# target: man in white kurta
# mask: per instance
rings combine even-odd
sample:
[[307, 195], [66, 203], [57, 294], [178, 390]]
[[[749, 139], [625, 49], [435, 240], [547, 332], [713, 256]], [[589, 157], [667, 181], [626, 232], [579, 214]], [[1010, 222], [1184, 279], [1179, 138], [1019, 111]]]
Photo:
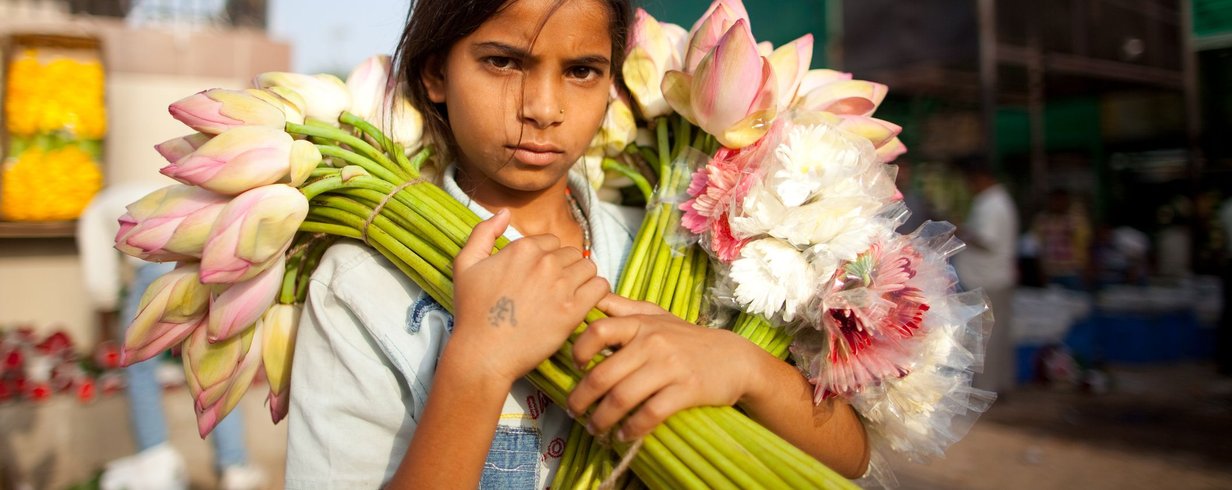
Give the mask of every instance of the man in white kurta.
[[972, 165], [964, 169], [969, 186], [975, 195], [967, 218], [958, 233], [968, 247], [954, 257], [954, 264], [963, 285], [968, 289], [982, 288], [988, 296], [995, 321], [986, 344], [983, 373], [975, 376], [973, 385], [978, 388], [1001, 393], [1014, 386], [1016, 365], [1010, 324], [1013, 289], [1017, 281], [1016, 260], [1016, 245], [1018, 233], [1018, 214], [1012, 198], [1005, 188], [997, 181], [988, 168], [980, 165]]

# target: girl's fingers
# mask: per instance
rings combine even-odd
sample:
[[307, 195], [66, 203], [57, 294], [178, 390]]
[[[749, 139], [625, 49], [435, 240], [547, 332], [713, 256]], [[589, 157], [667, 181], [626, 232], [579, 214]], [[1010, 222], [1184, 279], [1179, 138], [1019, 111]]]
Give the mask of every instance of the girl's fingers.
[[[671, 378], [643, 365], [622, 379], [603, 394], [590, 418], [590, 428], [597, 434], [605, 433], [638, 407], [654, 395], [672, 384]], [[598, 365], [602, 366], [608, 363], [610, 359]]]
[[655, 315], [666, 314], [667, 312], [657, 305], [644, 301], [637, 301], [626, 298], [613, 293], [604, 298], [598, 303], [597, 308], [610, 316]]
[[607, 317], [594, 322], [578, 338], [574, 343], [573, 350], [574, 361], [579, 366], [584, 366], [596, 355], [605, 348], [611, 347], [616, 348], [625, 345], [633, 340], [639, 332], [641, 320], [635, 317]]
[[[597, 275], [597, 268], [593, 261], [582, 257], [578, 252], [578, 259], [565, 267], [565, 272], [566, 276], [572, 278], [576, 284], [583, 284], [590, 279]], [[601, 296], [594, 301], [597, 302], [603, 297]]]
[[668, 386], [660, 390], [643, 403], [635, 412], [624, 421], [616, 435], [621, 441], [631, 441], [647, 435], [668, 418], [680, 411], [691, 407], [689, 400], [689, 388], [678, 384]]
[[574, 296], [578, 305], [584, 306], [587, 312], [603, 297], [610, 292], [611, 286], [607, 280], [598, 276], [593, 276], [580, 287], [576, 291]]
[[475, 226], [468, 238], [466, 243], [455, 258], [455, 272], [464, 271], [480, 261], [490, 256], [496, 240], [503, 234], [510, 222], [510, 212], [506, 209], [501, 209], [490, 218]]
[[[568, 409], [575, 414], [581, 414], [602, 397], [606, 396], [611, 389], [623, 380], [645, 366], [645, 357], [639, 352], [631, 350], [615, 353], [597, 365], [581, 379], [567, 399]], [[608, 421], [604, 428], [608, 427], [619, 418], [613, 418]]]

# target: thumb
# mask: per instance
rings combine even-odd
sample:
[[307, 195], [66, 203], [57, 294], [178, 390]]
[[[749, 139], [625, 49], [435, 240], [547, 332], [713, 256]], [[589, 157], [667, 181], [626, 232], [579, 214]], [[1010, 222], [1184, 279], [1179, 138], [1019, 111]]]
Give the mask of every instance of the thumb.
[[510, 212], [506, 209], [501, 209], [490, 218], [475, 226], [466, 243], [455, 258], [454, 264], [455, 276], [459, 272], [467, 269], [491, 255], [496, 239], [503, 235], [510, 222]]
[[597, 303], [596, 308], [610, 316], [653, 315], [668, 313], [657, 305], [644, 301], [635, 301], [613, 293], [609, 293]]

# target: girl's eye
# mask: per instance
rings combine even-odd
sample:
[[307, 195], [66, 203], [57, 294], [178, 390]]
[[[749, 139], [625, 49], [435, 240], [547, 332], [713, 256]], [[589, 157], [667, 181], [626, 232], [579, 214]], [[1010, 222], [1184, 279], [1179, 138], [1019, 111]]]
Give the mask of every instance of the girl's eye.
[[573, 78], [584, 80], [588, 80], [592, 78], [596, 78], [602, 75], [599, 69], [587, 66], [576, 66], [568, 69], [568, 75]]
[[484, 62], [494, 69], [501, 70], [514, 70], [518, 68], [518, 61], [512, 58], [499, 56], [492, 56], [484, 59]]

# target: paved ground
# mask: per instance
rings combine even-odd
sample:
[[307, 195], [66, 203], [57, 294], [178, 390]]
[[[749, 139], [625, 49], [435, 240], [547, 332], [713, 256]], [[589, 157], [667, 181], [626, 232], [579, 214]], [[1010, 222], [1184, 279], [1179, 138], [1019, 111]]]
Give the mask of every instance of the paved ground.
[[[1109, 394], [1097, 395], [1053, 388], [1025, 387], [1003, 398], [944, 459], [927, 466], [903, 465], [899, 472], [902, 489], [1012, 489], [1025, 488], [1138, 489], [1232, 489], [1232, 390], [1220, 390], [1206, 365], [1183, 365], [1114, 368], [1112, 372], [1112, 389]], [[40, 405], [10, 404], [0, 406], [0, 490], [18, 489], [21, 481], [33, 488], [62, 489], [89, 479], [106, 461], [132, 452], [123, 398], [115, 395], [86, 406], [64, 397]], [[169, 390], [165, 402], [172, 426], [172, 443], [189, 457], [194, 489], [210, 489], [215, 485], [209, 445], [197, 437], [185, 390]], [[240, 406], [248, 418], [250, 448], [254, 460], [271, 474], [271, 488], [280, 488], [286, 429], [269, 423], [262, 393], [254, 392]]]

